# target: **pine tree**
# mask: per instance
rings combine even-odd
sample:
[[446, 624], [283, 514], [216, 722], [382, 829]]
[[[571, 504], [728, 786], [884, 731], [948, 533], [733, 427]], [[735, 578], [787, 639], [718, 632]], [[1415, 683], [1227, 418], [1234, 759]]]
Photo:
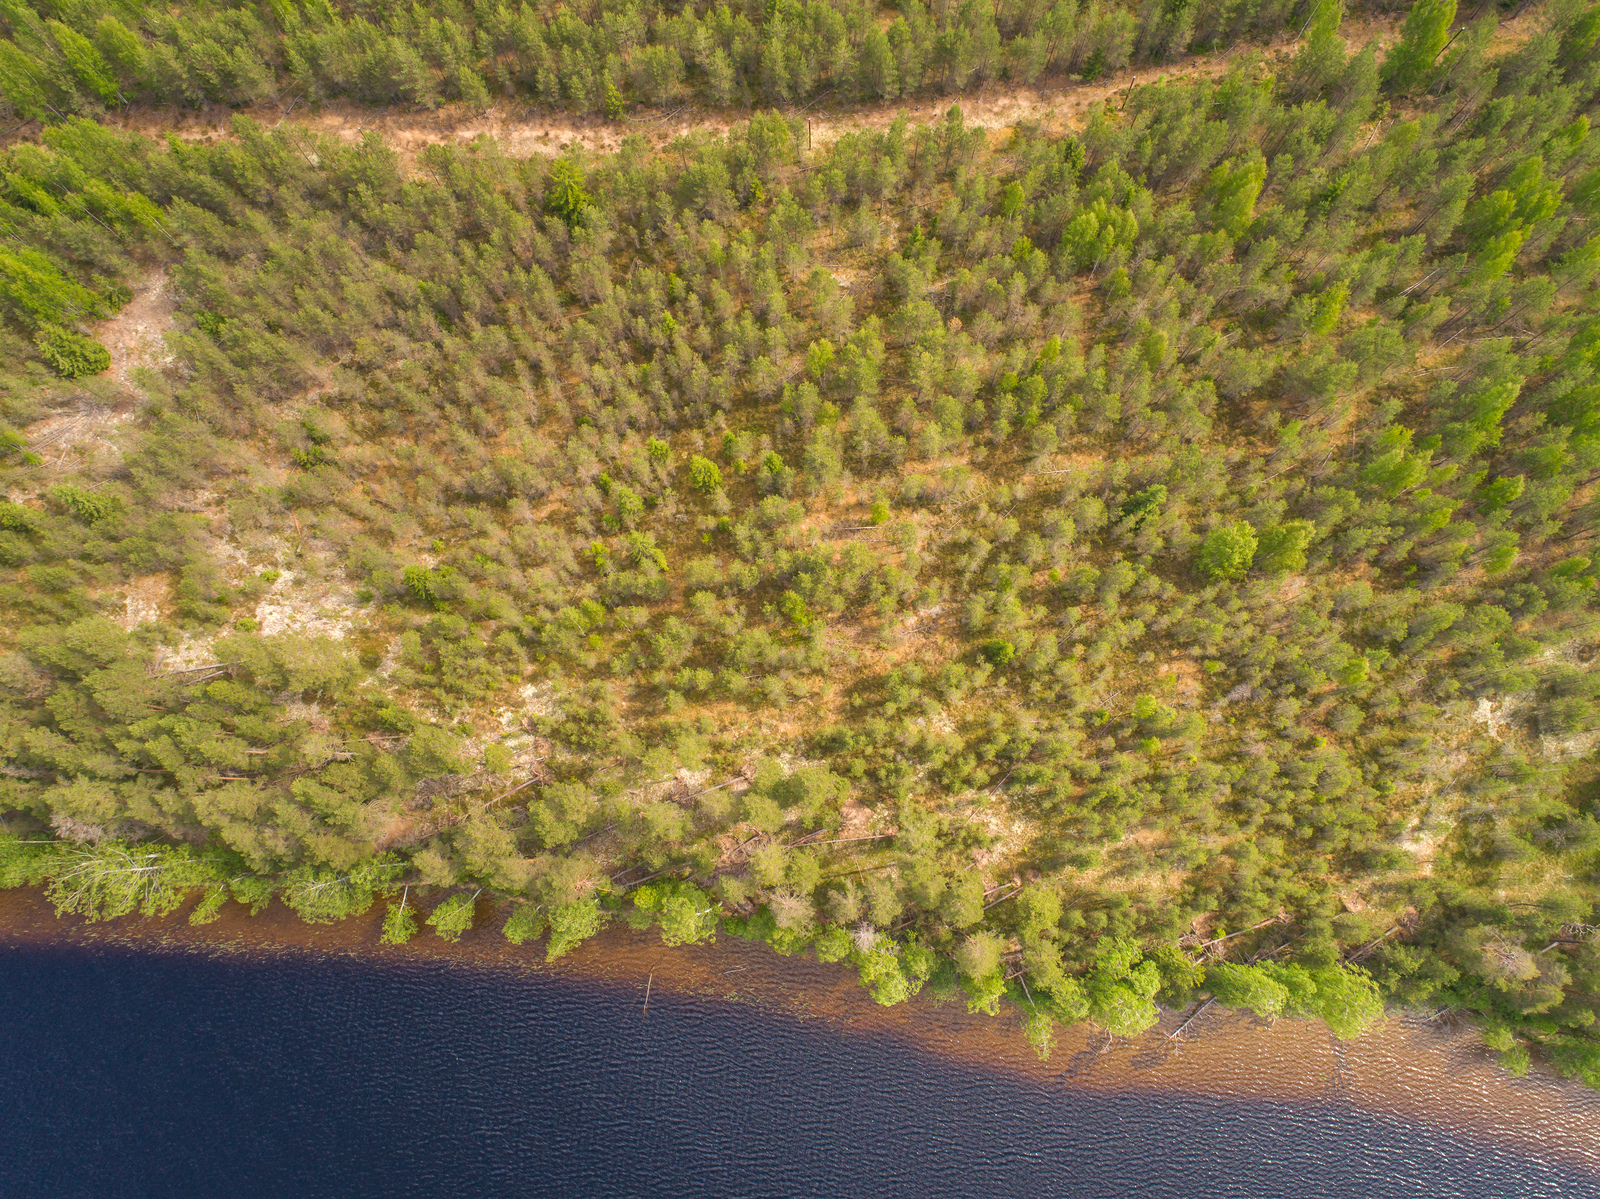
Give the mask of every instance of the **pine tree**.
[[42, 81], [43, 72], [39, 63], [9, 40], [0, 39], [0, 93], [16, 112], [26, 118], [41, 121], [59, 113], [53, 108]]
[[1455, 0], [1419, 0], [1409, 11], [1400, 42], [1390, 50], [1384, 62], [1383, 71], [1385, 86], [1396, 94], [1407, 95], [1424, 85], [1431, 76], [1437, 59], [1448, 43], [1456, 9]]
[[49, 28], [63, 57], [74, 76], [103, 102], [108, 104], [118, 99], [118, 87], [105, 60], [90, 40], [59, 21], [50, 21]]

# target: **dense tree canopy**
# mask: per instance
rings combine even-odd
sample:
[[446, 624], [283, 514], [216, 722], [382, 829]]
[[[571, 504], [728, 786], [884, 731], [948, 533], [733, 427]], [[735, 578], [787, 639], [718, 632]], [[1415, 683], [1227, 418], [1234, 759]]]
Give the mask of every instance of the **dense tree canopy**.
[[[341, 0], [153, 4], [146, 0], [4, 0], [0, 16], [0, 95], [21, 116], [49, 120], [134, 103], [242, 106], [290, 93], [311, 102], [340, 96], [375, 104], [403, 103], [431, 108], [452, 100], [483, 108], [508, 95], [576, 113], [622, 117], [633, 104], [781, 105], [821, 99], [866, 102], [969, 91], [1003, 81], [1022, 85], [1066, 77], [1094, 80], [1115, 74], [1131, 63], [1156, 63], [1307, 29], [1306, 4], [1297, 0], [1191, 0], [1127, 4], [1097, 0], [1007, 0], [997, 3], [903, 0], [885, 12], [861, 0], [828, 0], [646, 5], [608, 0], [582, 4], [496, 0], [439, 0], [407, 5]], [[1449, 35], [1454, 4], [1420, 5], [1388, 67], [1391, 85], [1405, 95], [1425, 78]], [[1339, 67], [1344, 45], [1335, 50], [1340, 5], [1312, 5], [1311, 48], [1297, 91], [1314, 89]]]

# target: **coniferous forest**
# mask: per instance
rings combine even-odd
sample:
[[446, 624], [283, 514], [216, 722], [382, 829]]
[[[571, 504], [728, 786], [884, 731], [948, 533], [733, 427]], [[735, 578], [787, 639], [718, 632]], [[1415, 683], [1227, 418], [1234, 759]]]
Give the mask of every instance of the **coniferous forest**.
[[[1056, 1025], [1089, 1021], [1126, 1036], [1205, 998], [1266, 1016], [1312, 1014], [1352, 1037], [1390, 1005], [1470, 1016], [1513, 1072], [1537, 1059], [1600, 1086], [1600, 620], [1600, 237], [1600, 6], [1575, 0], [1518, 8], [1437, 0], [1344, 12], [1336, 0], [1013, 0], [992, 4], [778, 0], [763, 5], [194, 3], [0, 0], [0, 611], [0, 885], [44, 884], [59, 910], [93, 919], [283, 903], [314, 923], [385, 905], [384, 938], [455, 937], [488, 920], [555, 959], [616, 920], [682, 945], [730, 934], [852, 965], [882, 1004], [927, 990], [1020, 1023], [1042, 1054]], [[350, 141], [237, 113], [223, 138], [153, 137], [124, 128], [127, 111], [263, 104], [484, 105], [506, 99], [625, 125], [620, 152], [510, 158], [490, 138], [403, 155], [374, 134]], [[1151, 67], [1068, 132], [972, 127], [960, 105], [973, 88], [1088, 80]], [[811, 143], [799, 104], [933, 99], [940, 114]], [[122, 312], [165, 289], [165, 354], [129, 370], [107, 348]], [[634, 116], [691, 102], [730, 113], [731, 131], [652, 142]], [[1227, 54], [1210, 76], [1162, 79], [1179, 54]], [[1390, 20], [1385, 39], [1355, 40], [1354, 18]]]

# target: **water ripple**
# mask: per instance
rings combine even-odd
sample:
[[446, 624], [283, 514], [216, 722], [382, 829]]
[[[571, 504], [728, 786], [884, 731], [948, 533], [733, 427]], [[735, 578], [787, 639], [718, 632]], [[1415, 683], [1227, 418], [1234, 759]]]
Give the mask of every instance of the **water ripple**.
[[0, 1119], [9, 1135], [0, 1163], [0, 1193], [9, 1199], [144, 1196], [945, 1196], [1343, 1197], [1600, 1197], [1600, 1177], [1567, 1163], [1434, 1127], [1371, 1115], [1341, 1098], [1295, 1103], [1155, 1092], [1103, 1093], [964, 1066], [891, 1040], [846, 1035], [826, 1025], [693, 996], [661, 995], [642, 1020], [633, 993], [551, 976], [524, 976], [423, 962], [381, 968], [353, 961], [223, 959], [96, 946], [25, 946], [0, 948]]

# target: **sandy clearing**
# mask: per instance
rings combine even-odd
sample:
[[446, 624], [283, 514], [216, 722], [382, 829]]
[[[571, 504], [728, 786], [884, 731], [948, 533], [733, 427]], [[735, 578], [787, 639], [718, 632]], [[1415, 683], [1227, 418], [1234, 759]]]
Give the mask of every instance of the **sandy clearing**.
[[131, 421], [136, 409], [133, 374], [142, 368], [161, 370], [175, 360], [163, 337], [175, 325], [176, 297], [165, 271], [154, 272], [135, 286], [133, 298], [112, 318], [91, 324], [92, 335], [110, 351], [112, 367], [100, 377], [82, 380], [78, 391], [64, 393], [60, 407], [23, 429], [29, 445], [52, 462], [91, 458], [98, 453], [121, 454], [117, 430]]
[[116, 427], [127, 423], [133, 415], [130, 407], [103, 402], [106, 398], [85, 392], [72, 396], [60, 410], [27, 425], [22, 431], [29, 447], [43, 455], [48, 463], [56, 464], [73, 457], [93, 458], [97, 453], [121, 454], [113, 437]]
[[168, 275], [162, 270], [151, 274], [135, 287], [133, 298], [112, 318], [94, 325], [94, 336], [111, 352], [112, 364], [107, 376], [126, 386], [133, 385], [132, 373], [142, 368], [161, 370], [175, 359], [167, 345], [164, 336], [174, 328], [177, 296]]
[[258, 602], [254, 615], [260, 634], [264, 636], [292, 633], [307, 637], [324, 637], [341, 642], [354, 627], [358, 613], [354, 595], [339, 576], [318, 578], [285, 569], [273, 583], [270, 593]]
[[[482, 113], [463, 105], [445, 105], [432, 112], [373, 108], [346, 102], [330, 102], [313, 109], [261, 106], [239, 110], [216, 108], [200, 110], [136, 109], [110, 123], [148, 134], [169, 133], [198, 142], [232, 139], [230, 124], [236, 110], [268, 126], [291, 125], [354, 144], [367, 132], [377, 133], [410, 166], [424, 146], [443, 143], [466, 144], [487, 135], [510, 157], [555, 156], [572, 147], [603, 154], [618, 151], [625, 136], [637, 133], [659, 148], [681, 138], [708, 134], [721, 135], [746, 120], [746, 115], [689, 106], [671, 112], [615, 121], [534, 110], [520, 105], [497, 104]], [[1083, 127], [1093, 107], [1118, 100], [1132, 88], [1163, 79], [1213, 77], [1225, 72], [1232, 59], [1219, 55], [1123, 73], [1114, 79], [1046, 88], [991, 88], [964, 95], [838, 110], [811, 108], [792, 110], [793, 115], [805, 121], [808, 148], [823, 148], [849, 132], [886, 129], [903, 114], [912, 124], [940, 123], [952, 105], [960, 105], [967, 125], [998, 130], [1029, 122], [1054, 130]]]
[[150, 574], [133, 578], [120, 589], [125, 595], [125, 612], [123, 616], [113, 618], [118, 625], [130, 632], [143, 623], [159, 621], [162, 617], [162, 609], [170, 597], [170, 580], [166, 574]]

